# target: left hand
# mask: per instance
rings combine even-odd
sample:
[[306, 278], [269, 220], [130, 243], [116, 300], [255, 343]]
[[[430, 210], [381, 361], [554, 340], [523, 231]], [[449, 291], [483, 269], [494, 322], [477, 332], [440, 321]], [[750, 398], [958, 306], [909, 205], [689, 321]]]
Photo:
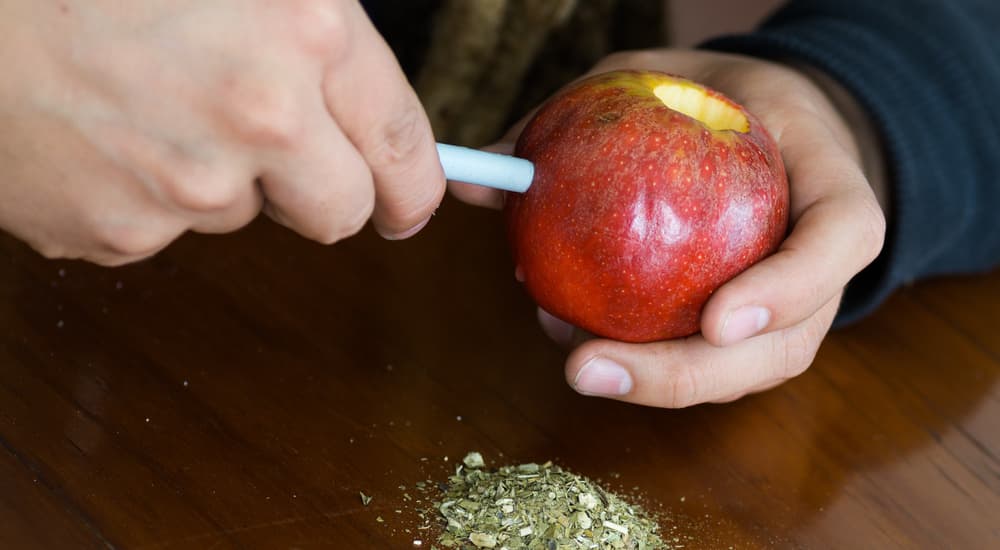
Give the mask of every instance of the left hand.
[[[727, 402], [777, 385], [807, 370], [831, 325], [847, 282], [877, 256], [883, 247], [886, 222], [876, 194], [883, 197], [878, 158], [862, 160], [860, 143], [874, 143], [873, 132], [862, 111], [834, 84], [823, 77], [809, 78], [802, 70], [754, 58], [688, 50], [653, 50], [617, 53], [599, 63], [590, 74], [619, 69], [652, 69], [680, 75], [717, 89], [757, 116], [777, 142], [790, 179], [790, 234], [775, 253], [720, 287], [703, 309], [700, 333], [688, 338], [644, 344], [633, 344], [591, 337], [540, 310], [538, 315], [546, 332], [558, 342], [576, 346], [566, 361], [566, 379], [578, 392], [652, 406], [679, 408], [706, 402]], [[452, 192], [465, 202], [494, 207], [502, 203], [499, 193], [485, 189], [452, 182]], [[492, 148], [513, 150], [509, 144]], [[516, 132], [503, 141], [514, 142]]]

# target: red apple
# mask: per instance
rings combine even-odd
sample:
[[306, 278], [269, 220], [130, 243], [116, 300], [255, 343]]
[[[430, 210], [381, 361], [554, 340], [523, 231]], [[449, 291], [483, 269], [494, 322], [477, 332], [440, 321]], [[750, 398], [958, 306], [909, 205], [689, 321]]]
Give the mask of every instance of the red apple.
[[514, 153], [535, 163], [535, 179], [526, 194], [507, 193], [505, 206], [509, 235], [519, 275], [536, 303], [553, 315], [598, 335], [628, 342], [645, 342], [686, 336], [698, 332], [702, 308], [714, 291], [748, 267], [775, 251], [785, 234], [789, 209], [787, 176], [776, 144], [757, 118], [720, 93], [687, 79], [652, 71], [617, 71], [589, 77], [568, 87], [544, 104], [522, 132]]

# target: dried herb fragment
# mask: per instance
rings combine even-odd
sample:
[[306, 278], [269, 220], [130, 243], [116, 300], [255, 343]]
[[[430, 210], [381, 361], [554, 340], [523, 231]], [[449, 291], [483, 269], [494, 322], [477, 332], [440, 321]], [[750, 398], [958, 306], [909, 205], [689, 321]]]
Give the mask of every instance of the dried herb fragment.
[[482, 468], [484, 465], [483, 456], [478, 452], [469, 452], [463, 459], [463, 463], [466, 467], [471, 468]]
[[437, 541], [442, 547], [469, 550], [492, 548], [512, 550], [564, 550], [583, 549], [652, 550], [669, 548], [659, 534], [659, 526], [640, 507], [630, 504], [586, 478], [567, 471], [551, 463], [504, 466], [492, 471], [484, 468], [484, 462], [480, 453], [469, 453], [451, 476], [436, 509], [444, 529]]

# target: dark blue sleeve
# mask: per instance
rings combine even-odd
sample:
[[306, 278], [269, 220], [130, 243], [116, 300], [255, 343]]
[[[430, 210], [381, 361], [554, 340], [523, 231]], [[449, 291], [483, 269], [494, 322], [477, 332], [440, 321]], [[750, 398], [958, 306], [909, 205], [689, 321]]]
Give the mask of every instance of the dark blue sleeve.
[[758, 30], [746, 35], [720, 37], [704, 44], [703, 48], [807, 63], [827, 72], [854, 94], [879, 128], [886, 152], [892, 191], [892, 208], [886, 246], [879, 258], [850, 282], [836, 323], [843, 325], [867, 315], [901, 285], [935, 275], [981, 272], [995, 267], [1000, 259], [1000, 29], [1000, 0], [805, 0], [789, 2]]

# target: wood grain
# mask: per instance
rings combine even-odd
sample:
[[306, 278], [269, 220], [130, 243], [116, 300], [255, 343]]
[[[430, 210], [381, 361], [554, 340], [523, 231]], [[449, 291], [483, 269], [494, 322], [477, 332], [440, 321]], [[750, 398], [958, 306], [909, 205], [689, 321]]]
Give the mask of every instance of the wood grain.
[[[1000, 546], [1000, 338], [1000, 274], [935, 281], [902, 290], [867, 321], [829, 336], [809, 372], [778, 389], [729, 404], [668, 412], [578, 396], [564, 384], [561, 353], [536, 327], [532, 304], [514, 280], [498, 214], [447, 201], [426, 231], [408, 242], [384, 242], [369, 231], [332, 247], [313, 245], [264, 220], [230, 236], [187, 236], [150, 261], [118, 269], [44, 260], [10, 237], [0, 242], [0, 548], [412, 548], [413, 539], [431, 540], [418, 529], [416, 481], [441, 481], [467, 450], [480, 450], [492, 464], [552, 460], [627, 492], [636, 491], [663, 519], [664, 530], [687, 548], [983, 548]], [[374, 498], [362, 506], [359, 490]]]

